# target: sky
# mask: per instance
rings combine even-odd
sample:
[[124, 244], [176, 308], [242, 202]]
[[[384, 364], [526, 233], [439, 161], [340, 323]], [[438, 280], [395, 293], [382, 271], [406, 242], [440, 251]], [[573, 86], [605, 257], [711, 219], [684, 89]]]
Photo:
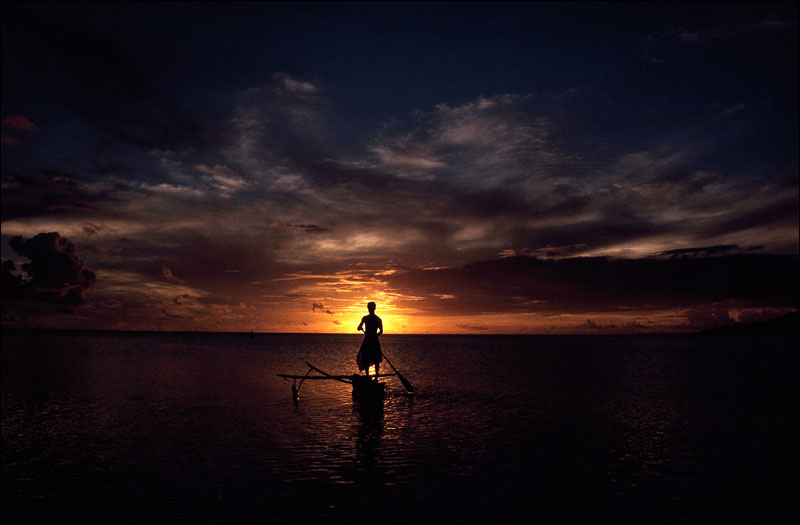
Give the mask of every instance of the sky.
[[684, 332], [779, 317], [798, 306], [798, 3], [578, 3], [333, 3], [2, 3], [2, 327], [86, 329], [354, 333], [368, 301], [375, 301], [387, 333], [627, 334]]

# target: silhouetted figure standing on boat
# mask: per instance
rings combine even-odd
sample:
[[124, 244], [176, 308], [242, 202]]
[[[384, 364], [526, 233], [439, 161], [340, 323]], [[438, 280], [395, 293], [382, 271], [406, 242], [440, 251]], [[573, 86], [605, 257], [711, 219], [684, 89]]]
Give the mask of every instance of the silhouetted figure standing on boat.
[[373, 302], [369, 302], [367, 306], [369, 314], [363, 317], [358, 327], [359, 331], [364, 331], [364, 338], [356, 359], [359, 370], [364, 370], [365, 375], [369, 376], [369, 369], [370, 365], [375, 365], [376, 380], [379, 373], [379, 367], [382, 360], [382, 354], [380, 344], [379, 337], [383, 332], [383, 327], [382, 320], [374, 312], [377, 305]]

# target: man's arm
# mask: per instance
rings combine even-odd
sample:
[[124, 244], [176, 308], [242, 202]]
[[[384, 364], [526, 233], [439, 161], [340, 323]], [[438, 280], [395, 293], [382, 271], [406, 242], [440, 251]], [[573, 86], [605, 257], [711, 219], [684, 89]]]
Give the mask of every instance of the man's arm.
[[382, 321], [379, 317], [378, 320], [378, 331], [377, 335], [379, 336], [382, 335], [383, 331], [383, 326]]

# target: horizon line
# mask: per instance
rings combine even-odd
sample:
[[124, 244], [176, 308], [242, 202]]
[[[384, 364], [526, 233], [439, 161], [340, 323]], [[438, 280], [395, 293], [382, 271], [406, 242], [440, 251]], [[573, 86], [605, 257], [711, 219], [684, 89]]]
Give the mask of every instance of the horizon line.
[[[800, 311], [796, 309], [781, 316], [766, 320], [746, 323], [735, 322], [730, 324], [688, 331], [656, 332], [606, 333], [509, 333], [505, 332], [451, 333], [388, 333], [383, 335], [396, 336], [653, 336], [690, 335], [741, 327], [753, 327], [776, 322], [796, 314]], [[0, 332], [69, 332], [150, 333], [205, 334], [280, 335], [326, 335], [357, 336], [362, 335], [358, 332], [351, 333], [331, 332], [274, 332], [249, 330], [251, 331], [216, 331], [194, 330], [164, 330], [130, 329], [78, 328], [19, 327], [15, 326], [0, 326]]]

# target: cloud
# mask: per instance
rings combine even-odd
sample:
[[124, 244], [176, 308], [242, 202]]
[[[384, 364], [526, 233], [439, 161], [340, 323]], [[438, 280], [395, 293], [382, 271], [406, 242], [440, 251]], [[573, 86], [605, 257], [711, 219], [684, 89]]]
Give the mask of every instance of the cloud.
[[94, 286], [96, 279], [96, 273], [90, 270], [79, 256], [76, 246], [56, 232], [39, 234], [27, 240], [20, 236], [14, 237], [8, 243], [14, 251], [30, 260], [30, 262], [21, 264], [21, 268], [25, 276], [11, 274], [16, 268], [12, 261], [6, 261], [3, 265], [3, 297], [10, 299], [33, 299], [44, 302], [59, 303], [75, 305], [83, 303], [86, 292]]
[[[320, 95], [321, 90], [314, 84], [291, 77], [284, 73], [276, 73], [262, 85], [242, 90], [237, 94], [233, 116], [230, 120], [233, 133], [233, 142], [226, 155], [251, 178], [279, 189], [287, 183], [287, 172], [295, 165], [305, 165], [309, 159], [315, 160], [327, 157], [324, 152], [331, 137], [328, 127], [329, 110], [327, 103]], [[292, 184], [295, 188], [300, 186], [302, 175], [295, 174]]]
[[729, 252], [739, 249], [738, 245], [719, 245], [717, 246], [675, 249], [666, 251], [656, 254], [656, 256], [677, 258], [678, 257], [698, 257], [707, 256]]
[[9, 128], [28, 133], [36, 133], [40, 127], [23, 115], [12, 114], [2, 119], [2, 128]]
[[16, 273], [16, 264], [11, 260], [4, 260], [2, 263], [2, 295], [3, 299], [17, 300], [26, 298], [28, 291], [26, 288], [27, 283], [23, 280], [22, 276]]
[[[610, 154], [586, 145], [606, 138], [594, 136], [590, 93], [568, 92], [549, 96], [511, 94], [479, 99], [457, 106], [442, 104], [427, 112], [419, 112], [409, 121], [389, 126], [368, 145], [368, 156], [339, 161], [338, 168], [317, 166], [306, 174], [306, 180], [318, 186], [304, 194], [321, 204], [313, 212], [317, 217], [329, 215], [338, 235], [331, 239], [332, 247], [363, 256], [351, 243], [336, 243], [337, 238], [353, 238], [352, 230], [367, 224], [377, 238], [390, 231], [391, 244], [401, 243], [401, 253], [456, 253], [458, 262], [482, 259], [507, 249], [519, 254], [558, 250], [558, 256], [593, 255], [643, 256], [659, 249], [701, 244], [751, 244], [753, 237], [761, 235], [771, 240], [767, 250], [790, 251], [796, 246], [797, 183], [788, 175], [765, 186], [746, 183], [749, 174], [733, 175], [697, 167], [709, 162], [709, 152], [723, 147], [710, 138], [719, 134], [681, 131], [663, 134], [653, 143], [639, 138]], [[560, 96], [568, 109], [556, 114], [553, 110]]]
[[174, 275], [171, 269], [165, 266], [162, 266], [161, 273], [163, 277], [170, 281], [177, 282], [175, 283], [185, 284], [185, 281], [181, 279]]
[[743, 324], [759, 322], [765, 321], [777, 318], [784, 314], [785, 310], [770, 308], [759, 308], [757, 309], [749, 309], [741, 311], [740, 312], [737, 318], [737, 322]]
[[[646, 55], [682, 63], [625, 76], [635, 63], [602, 61], [647, 33], [649, 21], [626, 8], [613, 54], [600, 45], [579, 54], [568, 32], [548, 41], [554, 50], [521, 75], [503, 66], [473, 83], [456, 80], [409, 91], [389, 78], [384, 68], [360, 68], [357, 54], [320, 68], [314, 53], [291, 51], [298, 32], [282, 17], [208, 17], [219, 9], [186, 12], [181, 24], [155, 24], [148, 9], [40, 7], [17, 3], [3, 11], [13, 23], [4, 25], [4, 88], [3, 143], [25, 142], [26, 134], [36, 133], [37, 149], [4, 147], [2, 186], [3, 238], [56, 230], [81, 247], [81, 255], [98, 275], [137, 274], [125, 294], [138, 287], [160, 297], [150, 308], [194, 319], [204, 307], [258, 296], [275, 318], [318, 301], [314, 313], [346, 312], [343, 295], [395, 285], [398, 298], [442, 313], [485, 310], [502, 312], [651, 307], [674, 303], [660, 274], [647, 280], [637, 272], [652, 263], [654, 271], [680, 277], [673, 268], [642, 260], [627, 267], [654, 296], [654, 302], [567, 275], [568, 265], [614, 279], [623, 263], [600, 264], [600, 256], [706, 260], [709, 255], [734, 255], [758, 244], [764, 253], [797, 253], [797, 171], [795, 111], [796, 45], [796, 8], [729, 9], [721, 21], [716, 10], [673, 11], [659, 19], [660, 28], [680, 18], [687, 25], [653, 33]], [[497, 291], [469, 264], [498, 256], [511, 260], [496, 278]], [[516, 270], [512, 263], [520, 255], [569, 261]], [[136, 45], [125, 28], [149, 27], [149, 46]], [[4, 278], [21, 290], [24, 275], [15, 259]], [[503, 61], [526, 60], [523, 46], [507, 46]], [[396, 269], [396, 276], [357, 274], [357, 267]], [[415, 107], [420, 109], [369, 128], [376, 119]], [[251, 22], [273, 45], [253, 45]], [[219, 37], [193, 42], [198, 30]], [[673, 68], [690, 63], [695, 76]], [[516, 283], [502, 276], [506, 269], [519, 279]], [[457, 67], [467, 80], [476, 71]]]
[[1, 125], [3, 130], [2, 135], [2, 144], [12, 146], [21, 144], [22, 142], [19, 137], [20, 134], [29, 136], [39, 131], [39, 126], [23, 115], [13, 114], [2, 119]]
[[477, 331], [486, 331], [490, 330], [490, 327], [486, 325], [479, 325], [471, 324], [461, 323], [456, 325], [456, 327], [470, 332]]
[[181, 320], [186, 319], [186, 316], [182, 314], [168, 311], [166, 308], [161, 308], [157, 313], [161, 319], [174, 320]]
[[774, 18], [766, 18], [754, 22], [712, 26], [702, 28], [694, 30], [682, 28], [675, 32], [678, 40], [683, 43], [691, 45], [704, 44], [751, 38], [764, 35], [768, 35], [798, 27], [796, 21], [782, 20]]
[[696, 52], [698, 47], [717, 45], [729, 45], [733, 42], [768, 37], [797, 28], [797, 21], [777, 18], [764, 18], [759, 20], [719, 25], [708, 25], [691, 27], [683, 26], [660, 32], [651, 33], [641, 47], [641, 51], [644, 58], [653, 63], [664, 63], [685, 53]]
[[206, 180], [213, 189], [219, 192], [220, 196], [224, 198], [230, 198], [237, 191], [244, 189], [248, 186], [248, 182], [241, 177], [236, 171], [229, 167], [224, 165], [218, 164], [212, 167], [201, 164], [195, 167], [199, 171], [208, 175]]
[[[31, 135], [39, 131], [39, 126], [23, 115], [13, 114], [3, 118], [1, 125], [4, 131], [2, 133], [2, 144], [12, 146], [21, 144], [22, 142], [19, 138], [19, 134], [27, 135]], [[10, 133], [17, 134], [14, 136]]]
[[[796, 223], [796, 186], [767, 185], [756, 191], [746, 185], [732, 186], [720, 173], [694, 170], [691, 149], [664, 147], [629, 151], [598, 161], [580, 150], [581, 142], [564, 142], [565, 123], [547, 108], [553, 97], [514, 94], [479, 98], [461, 105], [442, 104], [399, 125], [386, 127], [357, 157], [343, 158], [332, 149], [324, 130], [329, 109], [322, 86], [277, 73], [261, 86], [240, 92], [230, 123], [235, 136], [219, 158], [199, 163], [182, 154], [162, 151], [154, 158], [170, 181], [129, 181], [119, 176], [99, 182], [61, 172], [4, 176], [3, 218], [40, 216], [43, 209], [63, 217], [58, 223], [83, 228], [90, 216], [98, 236], [80, 229], [82, 236], [101, 237], [104, 245], [124, 237], [131, 254], [163, 253], [168, 245], [185, 260], [195, 257], [212, 262], [207, 268], [238, 264], [237, 258], [265, 261], [264, 268], [243, 269], [243, 282], [267, 280], [278, 264], [307, 268], [325, 261], [342, 267], [353, 261], [391, 260], [405, 266], [458, 265], [504, 253], [559, 256], [614, 254], [632, 256], [696, 245], [752, 244], [751, 239], [769, 230], [765, 251], [790, 248]], [[187, 279], [190, 272], [219, 291], [230, 282], [164, 259], [163, 263]], [[385, 156], [413, 154], [439, 164], [402, 167]], [[225, 250], [202, 250], [210, 242], [225, 244]], [[571, 103], [580, 101], [580, 94], [564, 93]], [[4, 220], [8, 232], [23, 224]], [[97, 238], [86, 249], [102, 249]]]
[[297, 80], [284, 73], [274, 73], [271, 79], [281, 86], [287, 91], [300, 96], [315, 96], [319, 91], [319, 87], [310, 82]]
[[314, 302], [312, 305], [312, 312], [316, 312], [319, 311], [326, 314], [331, 315], [335, 313], [329, 309], [325, 309], [325, 308], [321, 302], [319, 303]]
[[[255, 282], [264, 296], [301, 293], [305, 304], [321, 290], [352, 290], [363, 284], [356, 279], [321, 280], [304, 288], [279, 280], [302, 271], [332, 275], [355, 264], [389, 264], [402, 270], [392, 280], [410, 286], [397, 291], [424, 298], [449, 297], [446, 307], [473, 312], [485, 297], [490, 311], [554, 311], [560, 304], [569, 309], [652, 307], [644, 300], [609, 291], [610, 306], [599, 303], [594, 285], [558, 277], [552, 282], [534, 272], [515, 284], [498, 277], [502, 298], [477, 280], [461, 282], [467, 263], [501, 254], [510, 260], [520, 255], [565, 258], [608, 255], [639, 257], [659, 252], [662, 258], [696, 258], [742, 251], [724, 247], [761, 245], [765, 251], [791, 252], [797, 248], [797, 183], [792, 171], [788, 177], [755, 178], [746, 171], [730, 173], [705, 160], [709, 150], [720, 145], [698, 133], [659, 131], [656, 138], [642, 137], [635, 122], [616, 120], [610, 133], [596, 95], [579, 89], [546, 95], [526, 93], [480, 96], [462, 104], [444, 103], [393, 122], [361, 144], [352, 144], [345, 154], [333, 146], [332, 113], [324, 83], [277, 72], [257, 86], [237, 91], [231, 112], [219, 127], [229, 138], [206, 149], [191, 151], [179, 140], [160, 143], [132, 173], [116, 167], [90, 173], [36, 169], [3, 175], [3, 233], [45, 232], [44, 218], [81, 244], [84, 255], [101, 254], [104, 269], [137, 271], [176, 283], [193, 282], [210, 294], [251, 293]], [[433, 271], [446, 281], [437, 286], [417, 277], [414, 268], [448, 266], [452, 269]], [[714, 113], [738, 119], [753, 111], [740, 103], [724, 103]], [[153, 122], [143, 117], [142, 136]], [[621, 147], [612, 144], [614, 137], [627, 139]], [[221, 270], [241, 267], [241, 276]], [[589, 290], [583, 303], [577, 290]], [[603, 265], [586, 263], [587, 272]]]
[[296, 227], [308, 233], [314, 234], [331, 232], [331, 230], [327, 228], [313, 224], [300, 224], [296, 226]]
[[172, 301], [175, 305], [192, 305], [197, 303], [196, 298], [189, 294], [181, 294], [175, 296]]
[[686, 314], [688, 324], [692, 327], [700, 329], [705, 329], [731, 325], [735, 323], [728, 310], [725, 305], [711, 304], [713, 305], [706, 305], [689, 309]]
[[187, 198], [192, 199], [201, 198], [206, 195], [202, 190], [185, 186], [166, 183], [162, 183], [151, 185], [144, 183], [140, 183], [139, 188], [149, 193], [158, 194], [164, 194], [178, 198]]
[[[520, 256], [469, 264], [461, 267], [432, 270], [404, 270], [385, 277], [388, 287], [419, 299], [412, 302], [416, 307], [438, 315], [459, 315], [501, 313], [594, 313], [696, 308], [705, 313], [705, 305], [737, 302], [742, 307], [757, 308], [797, 308], [798, 260], [796, 256], [752, 255], [722, 255], [715, 257], [629, 259], [593, 258], [588, 257], [546, 260]], [[454, 296], [447, 301], [438, 299], [445, 294]]]
[[426, 180], [445, 178], [472, 185], [477, 189], [491, 188], [518, 177], [524, 169], [524, 164], [536, 159], [534, 166], [541, 165], [551, 159], [553, 145], [548, 143], [549, 121], [545, 116], [532, 112], [526, 105], [530, 96], [508, 94], [489, 98], [480, 97], [473, 102], [453, 107], [446, 104], [437, 105], [431, 112], [418, 114], [411, 129], [377, 137], [370, 147], [377, 166], [398, 177]]
[[4, 230], [8, 219], [46, 216], [62, 216], [74, 214], [83, 214], [87, 217], [92, 217], [100, 212], [99, 203], [105, 203], [112, 207], [120, 202], [117, 197], [111, 193], [110, 188], [62, 170], [48, 169], [37, 172], [21, 174], [3, 173], [2, 200], [2, 214]]

